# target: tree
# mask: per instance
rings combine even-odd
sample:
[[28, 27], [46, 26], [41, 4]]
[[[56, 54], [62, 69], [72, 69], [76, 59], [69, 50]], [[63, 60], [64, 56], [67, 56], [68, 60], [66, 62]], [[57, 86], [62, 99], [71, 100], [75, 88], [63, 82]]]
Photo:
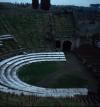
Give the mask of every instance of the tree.
[[49, 10], [50, 6], [50, 0], [41, 0], [41, 9], [45, 10]]
[[37, 9], [39, 6], [39, 0], [32, 0], [32, 5], [33, 9]]

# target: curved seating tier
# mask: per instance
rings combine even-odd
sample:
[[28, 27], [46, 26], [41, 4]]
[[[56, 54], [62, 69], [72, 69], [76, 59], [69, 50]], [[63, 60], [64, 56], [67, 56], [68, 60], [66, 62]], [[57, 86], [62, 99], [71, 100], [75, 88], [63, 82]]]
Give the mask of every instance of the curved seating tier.
[[61, 89], [46, 88], [34, 86], [28, 84], [23, 82], [18, 78], [17, 73], [19, 68], [27, 64], [38, 62], [45, 61], [66, 61], [66, 60], [65, 56], [63, 52], [43, 52], [45, 53], [41, 52], [43, 53], [33, 53], [22, 55], [15, 56], [4, 60], [0, 62], [0, 83], [1, 83], [0, 87], [0, 91], [12, 93], [18, 94], [19, 95], [23, 93], [25, 95], [33, 95], [45, 97], [46, 95], [46, 97], [50, 96], [55, 97], [65, 97], [67, 96], [71, 97], [75, 95], [87, 95], [88, 91], [86, 88], [66, 88], [68, 89], [59, 88]]

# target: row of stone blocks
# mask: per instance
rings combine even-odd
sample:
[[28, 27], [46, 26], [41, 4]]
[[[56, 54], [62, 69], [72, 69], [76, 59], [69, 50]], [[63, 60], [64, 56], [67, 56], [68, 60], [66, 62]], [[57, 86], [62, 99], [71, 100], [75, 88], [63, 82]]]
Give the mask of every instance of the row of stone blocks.
[[67, 96], [72, 97], [76, 95], [87, 95], [88, 93], [88, 89], [86, 88], [61, 88], [59, 89], [55, 88], [57, 89], [52, 88], [48, 88], [33, 86], [26, 83], [25, 83], [18, 78], [17, 73], [19, 68], [27, 64], [38, 62], [45, 61], [66, 61], [66, 60], [65, 56], [63, 52], [43, 52], [41, 53], [33, 53], [21, 55], [18, 55], [4, 60], [0, 62], [0, 83], [1, 83], [0, 87], [0, 91], [12, 93], [18, 94], [19, 95], [23, 93], [25, 95], [33, 95], [45, 97], [50, 97], [48, 96], [57, 97], [65, 97]]

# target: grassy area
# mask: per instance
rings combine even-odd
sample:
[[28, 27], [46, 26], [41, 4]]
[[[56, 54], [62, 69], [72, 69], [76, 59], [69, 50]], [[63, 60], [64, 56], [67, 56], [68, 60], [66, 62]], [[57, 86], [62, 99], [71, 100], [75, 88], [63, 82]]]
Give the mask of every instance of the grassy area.
[[72, 16], [67, 14], [56, 15], [54, 12], [51, 16], [51, 13], [43, 11], [35, 11], [30, 8], [24, 9], [18, 8], [20, 9], [11, 9], [5, 10], [5, 9], [0, 10], [0, 35], [9, 34], [11, 34], [15, 36], [19, 43], [21, 45], [26, 48], [33, 50], [38, 50], [38, 49], [42, 50], [42, 48], [44, 49], [53, 48], [52, 43], [47, 41], [46, 42], [46, 38], [51, 36], [52, 34], [54, 37], [59, 36], [67, 36], [65, 35], [71, 36], [73, 32], [73, 25], [71, 17]]
[[[29, 65], [23, 66], [25, 67], [20, 68], [18, 75], [21, 80], [33, 85], [48, 87], [57, 88], [70, 88], [81, 87], [85, 87], [86, 83], [87, 85], [87, 80], [86, 80], [83, 78], [74, 74], [70, 74], [72, 73], [68, 74], [66, 71], [66, 68], [65, 70], [63, 69], [67, 67], [66, 66], [65, 62], [41, 62], [39, 63], [34, 63]], [[61, 64], [61, 63], [65, 64], [64, 65], [64, 66]], [[61, 67], [65, 67], [63, 68]]]
[[[48, 16], [47, 15], [43, 13], [43, 14], [41, 13], [37, 14], [39, 13], [35, 13], [31, 15], [21, 15], [17, 14], [19, 15], [13, 14], [12, 15], [8, 14], [7, 16], [4, 14], [0, 16], [0, 22], [2, 26], [1, 27], [1, 31], [0, 33], [1, 35], [6, 34], [10, 34], [14, 35], [17, 39], [20, 45], [21, 45], [26, 48], [33, 49], [40, 48], [40, 47], [43, 43], [42, 41], [44, 37], [43, 37], [45, 33], [45, 31], [43, 34], [44, 29], [48, 26], [45, 24], [47, 24], [46, 20]], [[41, 26], [45, 25], [44, 26], [44, 27]]]
[[52, 63], [54, 62], [47, 63], [49, 62], [41, 62], [39, 63], [35, 63], [28, 65], [25, 66], [21, 68], [20, 69], [18, 74], [19, 78], [23, 79], [22, 80], [27, 82], [31, 84], [34, 84], [40, 81], [44, 78], [51, 73], [56, 72], [54, 71], [58, 69], [57, 68], [56, 64]]

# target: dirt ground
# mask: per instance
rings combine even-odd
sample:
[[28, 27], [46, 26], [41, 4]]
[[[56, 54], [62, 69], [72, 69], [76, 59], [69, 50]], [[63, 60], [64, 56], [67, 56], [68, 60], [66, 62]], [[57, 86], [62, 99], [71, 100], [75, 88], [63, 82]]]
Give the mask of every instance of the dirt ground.
[[[87, 85], [85, 86], [88, 88], [96, 89], [96, 85], [97, 85], [95, 80], [92, 75], [88, 72], [84, 65], [82, 65], [80, 61], [78, 59], [74, 54], [71, 53], [66, 55], [67, 60], [66, 62], [58, 63], [58, 62], [56, 63], [60, 65], [58, 67], [58, 71], [52, 73], [45, 78], [41, 81], [37, 83], [37, 85], [41, 85], [46, 87], [51, 86], [49, 85], [53, 83], [53, 84], [57, 82], [60, 77], [62, 77], [66, 76], [66, 79], [68, 74], [68, 76], [70, 75], [74, 75], [78, 77], [78, 76], [83, 79], [86, 80], [87, 84], [86, 82]], [[74, 79], [73, 80], [74, 82]]]
[[[30, 70], [31, 71], [26, 71], [27, 73], [27, 74], [22, 75], [24, 76], [24, 81], [30, 84], [43, 87], [56, 88], [81, 88], [83, 87], [93, 89], [95, 90], [97, 85], [95, 80], [91, 74], [89, 73], [85, 67], [78, 59], [75, 55], [76, 54], [71, 53], [67, 53], [69, 54], [66, 54], [66, 62], [54, 62], [50, 64], [54, 64], [53, 65], [54, 68], [52, 69], [51, 67], [51, 70], [49, 66], [49, 69], [46, 65], [43, 66], [45, 66], [42, 70], [38, 68]], [[44, 71], [44, 69], [46, 73], [46, 69], [49, 73], [46, 75], [45, 76], [40, 73]], [[34, 70], [40, 70], [42, 71], [38, 72], [38, 75]], [[39, 77], [42, 75], [43, 76], [40, 80]], [[36, 74], [37, 77], [35, 77], [33, 76]], [[34, 82], [34, 79], [35, 78], [36, 82]], [[29, 75], [28, 72], [30, 72], [30, 73]], [[55, 64], [56, 67], [54, 67]], [[31, 66], [32, 68], [34, 67], [32, 66]], [[46, 64], [47, 63], [43, 63], [45, 64]], [[50, 65], [51, 66], [52, 68], [52, 65]], [[52, 70], [54, 71], [49, 71]], [[42, 66], [44, 64], [41, 65]], [[25, 70], [27, 69], [23, 69]]]

